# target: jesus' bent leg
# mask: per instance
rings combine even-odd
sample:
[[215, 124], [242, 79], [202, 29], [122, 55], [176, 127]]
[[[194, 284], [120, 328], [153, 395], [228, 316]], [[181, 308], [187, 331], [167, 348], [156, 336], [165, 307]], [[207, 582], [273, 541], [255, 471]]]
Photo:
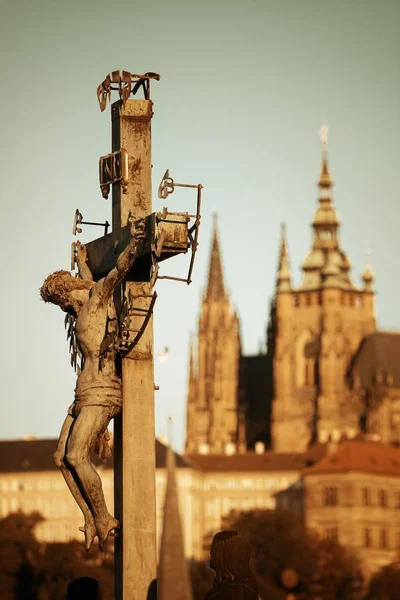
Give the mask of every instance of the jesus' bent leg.
[[90, 452], [99, 436], [105, 431], [111, 418], [115, 415], [115, 409], [111, 407], [93, 406], [86, 406], [81, 409], [76, 419], [68, 440], [66, 458], [67, 462], [74, 470], [78, 478], [88, 504], [93, 515], [101, 550], [108, 536], [119, 524], [118, 520], [111, 516], [107, 508], [104, 497], [101, 480], [90, 459]]
[[56, 465], [60, 470], [74, 498], [82, 512], [84, 517], [85, 523], [84, 531], [85, 535], [85, 547], [88, 551], [96, 535], [96, 530], [94, 518], [86, 501], [82, 495], [80, 488], [74, 478], [74, 473], [70, 471], [65, 462], [66, 448], [68, 438], [75, 419], [70, 415], [68, 415], [63, 424], [60, 434], [57, 448], [54, 454], [54, 461]]

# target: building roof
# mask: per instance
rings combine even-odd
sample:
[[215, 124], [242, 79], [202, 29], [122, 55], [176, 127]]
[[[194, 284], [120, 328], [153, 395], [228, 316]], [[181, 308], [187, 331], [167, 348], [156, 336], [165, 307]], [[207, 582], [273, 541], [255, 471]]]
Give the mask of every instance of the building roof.
[[[51, 471], [57, 469], [53, 461], [53, 455], [57, 446], [57, 439], [34, 439], [32, 440], [6, 440], [0, 441], [0, 473], [36, 472]], [[163, 443], [156, 439], [156, 468], [166, 468], [166, 447]], [[188, 460], [176, 453], [175, 454], [176, 467], [181, 468], [189, 468], [192, 466]], [[113, 464], [113, 459], [101, 462], [94, 456], [92, 461], [97, 465], [102, 464], [104, 468], [112, 468]]]
[[384, 444], [383, 443], [366, 439], [359, 439], [355, 440], [345, 440], [337, 444], [336, 449], [323, 457], [313, 465], [308, 467], [303, 472], [303, 476], [326, 473], [351, 472], [363, 472], [373, 474], [392, 475], [396, 475], [400, 476], [400, 448], [395, 446]]
[[400, 332], [382, 331], [376, 331], [365, 338], [362, 342], [354, 358], [349, 372], [359, 376], [361, 387], [369, 389], [373, 384], [377, 369], [381, 369], [385, 373], [393, 376], [393, 387], [400, 388]]
[[254, 452], [249, 452], [244, 454], [224, 455], [192, 455], [188, 457], [193, 465], [205, 472], [258, 472], [281, 471], [298, 471], [306, 467], [309, 463], [309, 458], [307, 453], [274, 453], [269, 451], [262, 454], [257, 454]]

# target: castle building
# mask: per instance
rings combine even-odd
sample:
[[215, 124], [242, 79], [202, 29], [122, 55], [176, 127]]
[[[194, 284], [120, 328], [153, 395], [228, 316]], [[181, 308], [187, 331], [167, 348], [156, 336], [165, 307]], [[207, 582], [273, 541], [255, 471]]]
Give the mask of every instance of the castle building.
[[[169, 451], [161, 441], [156, 440], [156, 486], [157, 542], [159, 561], [160, 597], [169, 597], [176, 568], [182, 573], [187, 559], [207, 559], [209, 550], [204, 543], [220, 528], [231, 511], [250, 511], [284, 507], [300, 514], [307, 525], [324, 537], [335, 538], [344, 545], [353, 548], [362, 559], [367, 577], [381, 567], [393, 561], [400, 550], [400, 448], [359, 436], [351, 440], [345, 439], [315, 444], [304, 453], [278, 453], [266, 451], [262, 443], [257, 443], [255, 451], [231, 454], [200, 454], [190, 457], [182, 457]], [[84, 540], [78, 528], [82, 526], [82, 515], [52, 459], [57, 440], [36, 440], [0, 441], [0, 519], [19, 510], [25, 513], [39, 511], [45, 519], [37, 525], [35, 533], [40, 543]], [[108, 506], [113, 511], [113, 467], [111, 459], [98, 466]], [[188, 580], [181, 577], [181, 597], [189, 597], [190, 587]]]
[[198, 328], [198, 350], [196, 362], [193, 345], [190, 356], [189, 390], [187, 406], [187, 423], [186, 454], [192, 454], [198, 452], [222, 453], [232, 445], [235, 449], [238, 439], [240, 418], [238, 412], [240, 339], [238, 317], [231, 304], [224, 282], [221, 255], [217, 231], [215, 227], [213, 237], [207, 286], [202, 302]]
[[400, 549], [400, 494], [399, 479], [400, 475], [399, 448], [369, 439], [354, 438], [327, 444], [327, 452], [320, 460], [304, 468], [296, 484], [278, 493], [276, 498], [278, 507], [287, 508], [304, 516], [306, 525], [326, 538], [335, 539], [345, 546], [354, 550], [367, 570], [374, 571], [397, 559]]
[[286, 233], [283, 227], [280, 245], [275, 291], [271, 306], [267, 335], [267, 352], [254, 356], [241, 356], [238, 315], [233, 312], [225, 290], [217, 230], [214, 231], [207, 288], [202, 304], [198, 334], [198, 355], [191, 349], [185, 454], [240, 452], [260, 441], [276, 452], [303, 452], [313, 443], [346, 434], [369, 433], [377, 435], [386, 443], [400, 443], [400, 333], [377, 331], [374, 297], [374, 275], [369, 264], [363, 270], [360, 287], [352, 281], [350, 260], [340, 243], [340, 220], [332, 198], [332, 180], [329, 168], [326, 148], [327, 134], [322, 128], [322, 164], [318, 183], [319, 195], [312, 222], [312, 246], [302, 265], [302, 279], [299, 286], [293, 286]]

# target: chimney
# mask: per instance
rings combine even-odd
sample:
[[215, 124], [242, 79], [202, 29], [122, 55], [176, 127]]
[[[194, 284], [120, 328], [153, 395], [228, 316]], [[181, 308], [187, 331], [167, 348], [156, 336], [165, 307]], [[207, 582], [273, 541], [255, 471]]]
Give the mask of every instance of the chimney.
[[261, 441], [257, 441], [255, 444], [255, 453], [261, 455], [259, 454], [264, 454], [265, 450], [265, 444]]

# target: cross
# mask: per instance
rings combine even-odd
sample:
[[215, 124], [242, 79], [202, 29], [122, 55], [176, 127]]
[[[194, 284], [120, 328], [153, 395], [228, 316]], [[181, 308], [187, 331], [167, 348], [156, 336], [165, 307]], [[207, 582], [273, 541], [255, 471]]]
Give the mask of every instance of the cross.
[[[155, 428], [154, 419], [154, 377], [152, 308], [154, 303], [152, 290], [159, 261], [187, 251], [191, 246], [196, 251], [199, 220], [201, 186], [185, 186], [198, 188], [198, 204], [195, 225], [189, 229], [190, 214], [186, 213], [168, 213], [167, 208], [161, 213], [152, 213], [151, 168], [151, 119], [153, 115], [153, 104], [150, 98], [150, 80], [160, 78], [152, 72], [139, 77], [126, 72], [114, 71], [98, 88], [100, 107], [103, 111], [113, 89], [119, 89], [121, 99], [111, 105], [112, 141], [112, 152], [100, 159], [100, 184], [103, 197], [107, 197], [112, 185], [112, 232], [87, 244], [88, 265], [96, 281], [102, 278], [114, 267], [118, 256], [130, 240], [130, 221], [144, 218], [146, 222], [146, 241], [119, 293], [119, 298], [115, 298], [117, 309], [121, 312], [124, 300], [129, 296], [134, 306], [129, 326], [141, 334], [136, 342], [122, 357], [122, 383], [123, 403], [122, 416], [115, 419], [115, 464], [114, 475], [115, 497], [115, 515], [121, 524], [120, 536], [115, 541], [115, 600], [145, 600], [152, 582], [156, 577], [157, 562], [156, 549]], [[128, 99], [142, 87], [144, 91], [145, 99]], [[169, 187], [163, 198], [174, 190], [174, 181], [169, 177]], [[190, 273], [186, 281], [190, 283]]]

